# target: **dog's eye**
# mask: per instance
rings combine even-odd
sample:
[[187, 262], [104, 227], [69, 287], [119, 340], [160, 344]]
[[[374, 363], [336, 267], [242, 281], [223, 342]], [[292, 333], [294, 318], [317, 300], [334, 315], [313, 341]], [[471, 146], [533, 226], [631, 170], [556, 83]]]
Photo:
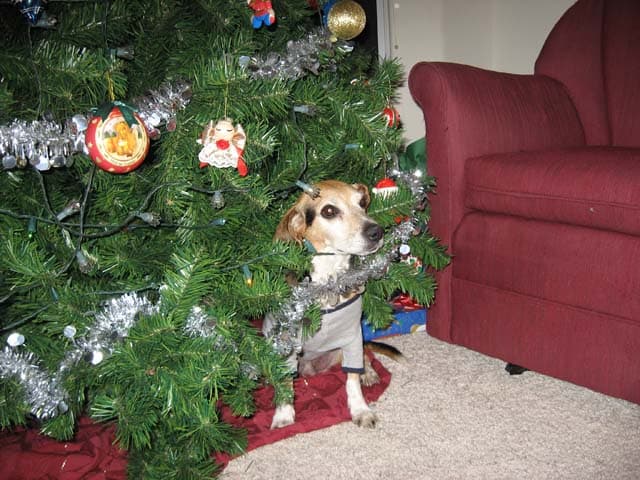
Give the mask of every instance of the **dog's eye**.
[[329, 219], [335, 217], [339, 212], [339, 211], [335, 206], [331, 205], [326, 205], [322, 208], [321, 213], [321, 215], [325, 218]]

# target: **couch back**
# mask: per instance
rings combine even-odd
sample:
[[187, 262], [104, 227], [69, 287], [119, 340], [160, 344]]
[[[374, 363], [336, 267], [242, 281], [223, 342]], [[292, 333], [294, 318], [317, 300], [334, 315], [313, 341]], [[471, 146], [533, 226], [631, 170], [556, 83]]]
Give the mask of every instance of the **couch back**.
[[579, 0], [561, 18], [550, 33], [536, 62], [535, 73], [550, 76], [564, 84], [573, 100], [583, 125], [587, 143], [591, 145], [608, 145], [632, 147], [640, 147], [640, 0]]

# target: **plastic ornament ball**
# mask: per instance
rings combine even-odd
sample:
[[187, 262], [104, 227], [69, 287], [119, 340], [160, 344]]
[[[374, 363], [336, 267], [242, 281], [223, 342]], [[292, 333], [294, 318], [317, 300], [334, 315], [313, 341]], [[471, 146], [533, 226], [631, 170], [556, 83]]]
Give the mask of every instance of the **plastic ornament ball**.
[[75, 339], [74, 338], [77, 332], [77, 330], [73, 325], [69, 325], [65, 327], [63, 331], [63, 335], [67, 338], [71, 339]]
[[8, 336], [7, 340], [7, 344], [11, 347], [17, 347], [23, 345], [25, 341], [25, 339], [24, 335], [23, 335], [18, 332], [13, 332]]
[[394, 107], [388, 106], [383, 109], [383, 115], [386, 119], [388, 128], [397, 128], [400, 124], [400, 116], [398, 111]]
[[132, 115], [128, 121], [119, 107], [114, 106], [105, 117], [97, 115], [91, 118], [85, 134], [85, 142], [91, 158], [98, 167], [111, 173], [121, 174], [129, 172], [139, 166], [144, 160], [148, 151], [150, 143], [146, 128], [139, 116], [131, 111]]
[[40, 16], [43, 10], [43, 8], [41, 0], [17, 0], [16, 4], [20, 10], [20, 11], [27, 20], [30, 25], [35, 26], [38, 22]]
[[366, 22], [366, 15], [364, 10], [358, 3], [353, 0], [340, 0], [332, 6], [327, 15], [327, 26], [331, 33], [341, 40], [350, 40], [358, 36], [364, 30]]
[[104, 354], [99, 350], [96, 350], [92, 352], [90, 361], [93, 365], [97, 365], [102, 362], [104, 358]]

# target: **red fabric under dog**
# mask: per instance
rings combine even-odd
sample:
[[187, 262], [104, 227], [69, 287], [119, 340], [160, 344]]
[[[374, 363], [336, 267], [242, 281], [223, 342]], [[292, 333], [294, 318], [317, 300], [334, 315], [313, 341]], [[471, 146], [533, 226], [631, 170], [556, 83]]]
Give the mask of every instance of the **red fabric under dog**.
[[[338, 364], [327, 372], [309, 377], [300, 377], [294, 381], [296, 421], [293, 425], [271, 431], [270, 427], [274, 411], [272, 403], [273, 389], [260, 389], [256, 395], [257, 414], [249, 418], [233, 417], [228, 409], [223, 410], [223, 420], [248, 431], [249, 450], [293, 436], [297, 434], [321, 429], [351, 419], [348, 407], [345, 385], [346, 381], [346, 373], [342, 372]], [[376, 401], [386, 389], [390, 382], [391, 375], [371, 353], [367, 352], [372, 361], [372, 365], [380, 377], [380, 382], [370, 387], [362, 387], [364, 396], [368, 403]], [[231, 458], [228, 454], [217, 454], [215, 459], [225, 466]]]
[[[39, 434], [36, 429], [17, 429], [0, 433], [0, 478], [15, 480], [126, 480], [127, 453], [114, 445], [114, 425], [94, 423], [89, 418], [80, 418], [76, 438], [69, 442], [59, 442]], [[297, 379], [294, 383], [295, 393], [296, 423], [283, 429], [271, 430], [270, 425], [274, 410], [271, 404], [273, 389], [264, 387], [255, 392], [257, 411], [251, 418], [233, 417], [228, 409], [223, 410], [223, 419], [248, 431], [249, 450], [298, 434], [324, 428], [350, 419], [345, 392], [346, 376], [337, 364], [330, 371], [310, 377]], [[371, 387], [362, 389], [368, 403], [377, 400], [389, 385], [391, 374], [374, 357], [371, 362], [381, 378], [381, 382]], [[225, 466], [231, 458], [228, 454], [216, 454], [216, 461]]]

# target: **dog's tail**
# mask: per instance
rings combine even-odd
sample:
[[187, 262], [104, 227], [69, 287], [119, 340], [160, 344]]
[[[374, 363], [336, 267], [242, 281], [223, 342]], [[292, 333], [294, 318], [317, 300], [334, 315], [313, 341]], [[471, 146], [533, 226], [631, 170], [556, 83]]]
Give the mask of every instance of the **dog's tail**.
[[380, 342], [366, 341], [364, 345], [365, 350], [369, 350], [376, 353], [386, 356], [397, 362], [403, 363], [407, 361], [405, 357], [400, 350], [390, 345]]

